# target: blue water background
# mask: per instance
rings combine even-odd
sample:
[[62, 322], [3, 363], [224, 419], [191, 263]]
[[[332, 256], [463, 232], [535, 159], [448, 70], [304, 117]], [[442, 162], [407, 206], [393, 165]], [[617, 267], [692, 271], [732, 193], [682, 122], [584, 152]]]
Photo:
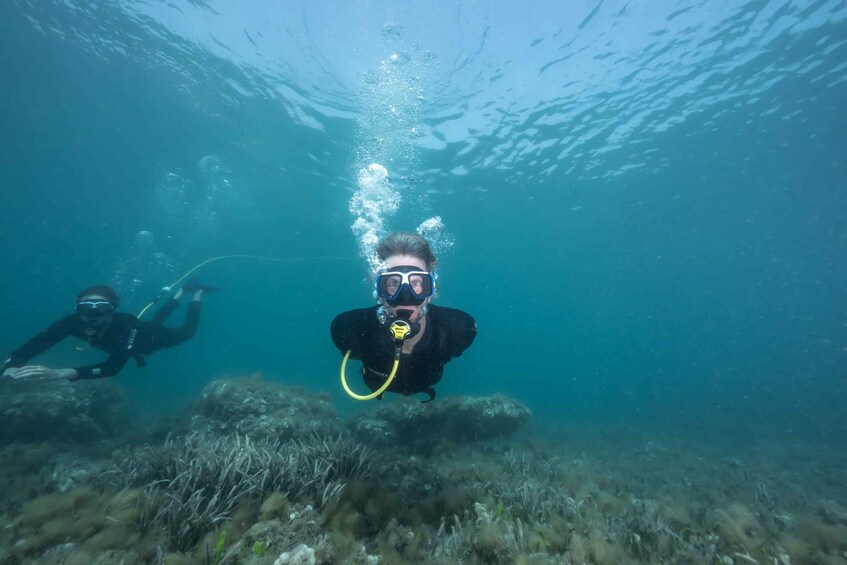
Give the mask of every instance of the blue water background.
[[[76, 290], [98, 281], [116, 284], [126, 309], [135, 312], [186, 270], [209, 257], [240, 252], [289, 259], [336, 257], [283, 263], [243, 260], [220, 261], [201, 270], [201, 278], [228, 288], [207, 298], [195, 340], [151, 357], [146, 370], [129, 366], [117, 379], [145, 414], [172, 414], [217, 376], [259, 372], [271, 379], [331, 393], [342, 415], [366, 407], [344, 397], [338, 382], [339, 355], [329, 339], [329, 322], [341, 311], [373, 303], [349, 208], [361, 167], [380, 161], [403, 200], [397, 214], [385, 216], [385, 230], [413, 229], [426, 218], [440, 216], [454, 245], [441, 245], [438, 304], [464, 309], [478, 319], [479, 337], [471, 349], [447, 366], [438, 394], [508, 394], [528, 403], [541, 422], [616, 427], [742, 440], [761, 437], [836, 439], [845, 437], [844, 400], [847, 387], [847, 8], [843, 1], [622, 2], [296, 2], [83, 3], [15, 0], [0, 7], [0, 177], [1, 349], [6, 352], [72, 309]], [[67, 343], [39, 359], [55, 366], [78, 365], [101, 357]]]

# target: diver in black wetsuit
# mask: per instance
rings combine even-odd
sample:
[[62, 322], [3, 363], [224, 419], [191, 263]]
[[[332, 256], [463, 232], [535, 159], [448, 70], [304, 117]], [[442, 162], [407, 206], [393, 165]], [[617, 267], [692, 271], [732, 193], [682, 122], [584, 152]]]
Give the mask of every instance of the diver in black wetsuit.
[[[120, 302], [117, 293], [108, 285], [97, 285], [82, 290], [77, 297], [76, 312], [63, 318], [32, 338], [12, 353], [3, 366], [2, 375], [16, 379], [35, 378], [50, 380], [65, 379], [72, 381], [114, 376], [121, 370], [130, 358], [134, 358], [140, 367], [145, 366], [144, 357], [157, 350], [174, 346], [191, 339], [195, 333], [199, 322], [202, 294], [216, 289], [194, 282], [190, 282], [184, 286], [158, 310], [150, 321], [144, 321], [130, 314], [114, 312]], [[74, 336], [109, 354], [108, 358], [102, 363], [74, 368], [54, 369], [48, 367], [25, 364], [30, 360], [69, 336]], [[183, 326], [179, 328], [164, 327], [164, 322], [179, 307], [179, 300], [185, 291], [193, 294]]]
[[[386, 391], [407, 395], [424, 392], [430, 396], [427, 402], [435, 398], [434, 385], [440, 381], [445, 363], [463, 353], [472, 343], [476, 335], [476, 323], [470, 315], [459, 310], [430, 304], [435, 292], [435, 277], [433, 271], [436, 259], [427, 241], [416, 233], [398, 232], [391, 235], [379, 245], [376, 253], [385, 266], [376, 279], [376, 296], [380, 305], [339, 314], [331, 323], [332, 340], [342, 353], [350, 352], [349, 357], [362, 360], [362, 375], [367, 386], [375, 392], [382, 388], [396, 366], [396, 373]], [[393, 325], [399, 320], [409, 329], [404, 339], [392, 338]]]

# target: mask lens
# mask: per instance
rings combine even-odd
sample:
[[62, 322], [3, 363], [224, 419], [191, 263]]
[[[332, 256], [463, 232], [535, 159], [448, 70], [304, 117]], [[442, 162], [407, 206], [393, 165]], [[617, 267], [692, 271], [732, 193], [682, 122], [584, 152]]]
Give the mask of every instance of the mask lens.
[[399, 295], [402, 284], [402, 275], [398, 273], [387, 273], [379, 276], [378, 281], [378, 295], [383, 298], [388, 299], [392, 299]]
[[408, 276], [409, 286], [412, 293], [416, 298], [424, 298], [430, 296], [432, 293], [431, 276], [427, 273], [410, 273]]
[[110, 314], [114, 311], [114, 306], [111, 302], [103, 301], [82, 301], [77, 304], [77, 312], [85, 317], [92, 318], [97, 318], [104, 317]]

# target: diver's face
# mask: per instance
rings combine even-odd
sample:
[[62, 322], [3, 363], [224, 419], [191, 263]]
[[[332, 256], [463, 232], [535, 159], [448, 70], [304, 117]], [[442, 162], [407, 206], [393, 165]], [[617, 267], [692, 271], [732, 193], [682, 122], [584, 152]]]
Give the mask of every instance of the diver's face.
[[110, 326], [114, 314], [112, 314], [114, 307], [105, 307], [104, 303], [113, 304], [106, 297], [96, 294], [91, 294], [83, 297], [79, 300], [77, 309], [78, 313], [86, 328], [86, 333], [100, 333]]
[[[393, 255], [386, 259], [385, 264], [385, 271], [402, 266], [411, 266], [419, 268], [422, 271], [427, 271], [426, 263], [422, 259], [412, 255]], [[390, 314], [395, 315], [398, 311], [403, 310], [408, 311], [410, 315], [409, 321], [414, 322], [419, 322], [422, 316], [423, 308], [431, 301], [431, 297], [426, 297], [421, 305], [399, 305], [392, 307], [383, 301]]]

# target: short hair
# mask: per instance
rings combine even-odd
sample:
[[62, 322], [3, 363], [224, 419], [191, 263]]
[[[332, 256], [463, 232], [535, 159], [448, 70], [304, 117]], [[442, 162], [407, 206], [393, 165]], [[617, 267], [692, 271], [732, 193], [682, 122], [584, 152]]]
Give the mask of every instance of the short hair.
[[402, 231], [393, 233], [386, 237], [379, 245], [377, 249], [377, 255], [381, 261], [385, 261], [390, 257], [396, 255], [410, 255], [421, 259], [425, 264], [428, 271], [432, 271], [435, 268], [437, 260], [429, 244], [426, 239], [416, 233]]
[[82, 289], [77, 295], [77, 301], [82, 300], [85, 296], [96, 295], [102, 296], [111, 302], [117, 307], [120, 302], [119, 296], [113, 288], [104, 284], [98, 284]]

